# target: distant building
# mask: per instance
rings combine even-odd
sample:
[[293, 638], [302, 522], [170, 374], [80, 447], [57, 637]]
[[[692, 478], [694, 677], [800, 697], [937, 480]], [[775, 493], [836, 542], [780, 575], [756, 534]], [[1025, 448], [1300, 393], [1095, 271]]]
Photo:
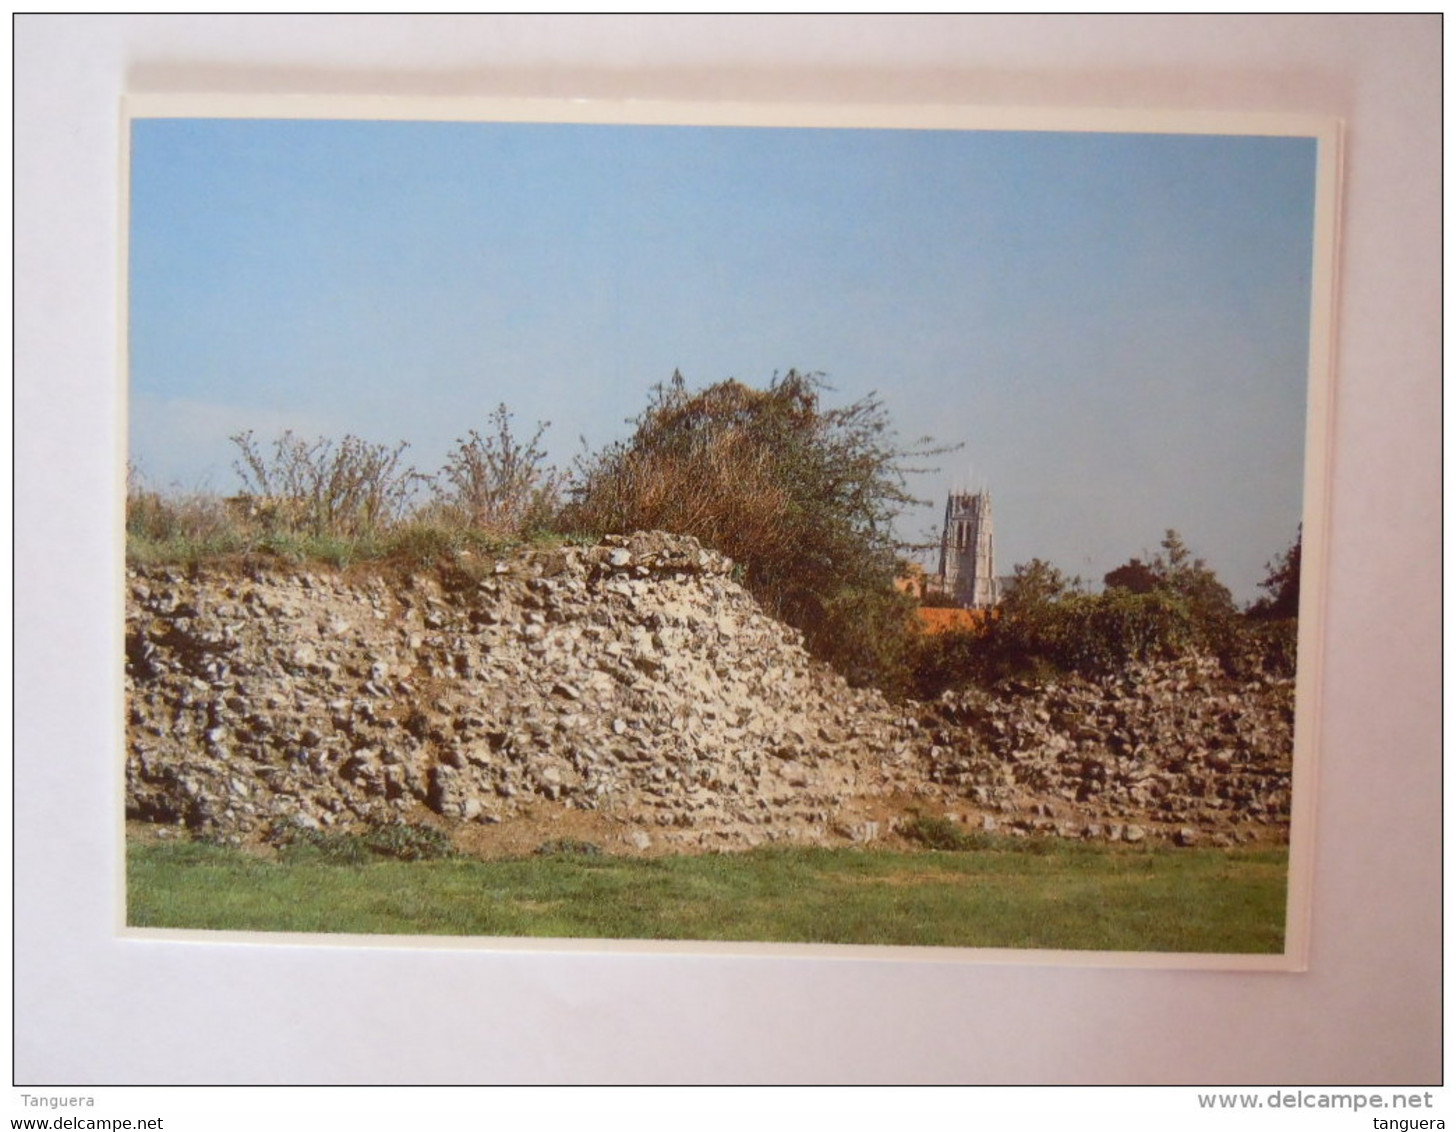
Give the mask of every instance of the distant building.
[[933, 592], [948, 595], [964, 609], [992, 609], [1000, 600], [1000, 584], [995, 572], [993, 519], [990, 493], [984, 490], [976, 493], [951, 493], [948, 498], [937, 572], [927, 588]]

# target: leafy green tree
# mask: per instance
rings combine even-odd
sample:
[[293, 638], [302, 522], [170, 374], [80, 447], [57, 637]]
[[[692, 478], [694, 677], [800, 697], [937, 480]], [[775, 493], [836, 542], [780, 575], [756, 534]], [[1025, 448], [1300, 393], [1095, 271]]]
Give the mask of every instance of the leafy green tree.
[[1161, 545], [1161, 553], [1154, 558], [1151, 567], [1158, 580], [1157, 588], [1182, 597], [1188, 601], [1194, 614], [1201, 619], [1221, 618], [1234, 615], [1237, 611], [1232, 594], [1203, 559], [1195, 558], [1176, 530], [1168, 529]]
[[1294, 542], [1282, 555], [1266, 565], [1267, 577], [1259, 584], [1266, 594], [1249, 608], [1250, 617], [1263, 620], [1280, 620], [1298, 617], [1299, 608], [1301, 560], [1302, 552], [1302, 525]]
[[1042, 676], [1063, 672], [1099, 675], [1133, 662], [1176, 656], [1191, 644], [1195, 625], [1185, 600], [1163, 589], [1142, 593], [1114, 587], [1101, 594], [1084, 593], [1054, 568], [1036, 560], [1026, 568], [1019, 568], [1010, 603], [1004, 602], [985, 633], [983, 677]]
[[903, 680], [913, 627], [913, 602], [893, 589], [900, 549], [891, 525], [904, 509], [919, 502], [905, 488], [916, 461], [946, 451], [923, 439], [907, 447], [900, 443], [881, 400], [873, 394], [844, 407], [826, 407], [820, 398], [827, 388], [821, 375], [788, 371], [760, 391], [732, 379], [693, 391], [677, 372], [668, 384], [656, 386], [630, 438], [578, 463], [575, 497], [565, 516], [572, 529], [597, 535], [655, 528], [693, 536], [738, 561], [745, 584], [769, 612], [803, 631], [810, 650], [858, 682], [893, 686]]
[[1080, 582], [1039, 558], [1017, 567], [995, 615], [979, 634], [925, 645], [916, 668], [920, 689], [931, 694], [960, 682], [990, 683], [1010, 677], [1044, 678], [1067, 672], [1096, 677], [1132, 663], [1172, 658], [1196, 652], [1217, 657], [1231, 672], [1270, 666], [1267, 659], [1284, 646], [1278, 641], [1269, 646], [1249, 632], [1227, 589], [1202, 559], [1196, 558], [1176, 530], [1168, 530], [1157, 554], [1146, 561], [1136, 558], [1104, 576], [1105, 590], [1097, 594], [1084, 592]]
[[933, 699], [947, 690], [974, 684], [992, 684], [1001, 674], [988, 631], [984, 627], [980, 630], [959, 628], [937, 633], [923, 635], [917, 640], [912, 659], [912, 692], [915, 697], [926, 700]]
[[1105, 575], [1103, 581], [1107, 589], [1118, 589], [1137, 594], [1151, 593], [1159, 587], [1161, 580], [1157, 572], [1138, 558], [1133, 558], [1129, 562]]
[[1002, 595], [1000, 607], [1004, 615], [1012, 617], [1036, 611], [1048, 603], [1062, 599], [1074, 593], [1081, 579], [1066, 576], [1061, 570], [1039, 558], [1033, 558], [1030, 562], [1016, 565], [1013, 569], [1013, 574]]

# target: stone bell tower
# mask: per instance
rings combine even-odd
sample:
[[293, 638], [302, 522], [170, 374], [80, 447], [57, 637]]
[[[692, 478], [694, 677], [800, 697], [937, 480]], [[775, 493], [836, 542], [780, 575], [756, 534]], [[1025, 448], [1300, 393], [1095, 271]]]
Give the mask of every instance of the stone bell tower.
[[994, 560], [994, 538], [990, 493], [984, 490], [976, 493], [950, 493], [948, 500], [940, 552], [937, 588], [950, 595], [962, 606], [975, 609], [989, 609], [997, 604], [999, 597]]

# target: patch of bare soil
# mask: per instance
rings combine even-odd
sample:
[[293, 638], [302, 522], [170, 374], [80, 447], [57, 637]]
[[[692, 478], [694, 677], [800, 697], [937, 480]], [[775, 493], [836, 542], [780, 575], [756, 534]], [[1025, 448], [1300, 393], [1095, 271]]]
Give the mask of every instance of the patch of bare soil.
[[458, 823], [448, 826], [457, 850], [479, 859], [492, 860], [529, 856], [553, 842], [578, 842], [593, 845], [611, 855], [654, 855], [669, 851], [669, 847], [656, 842], [643, 849], [630, 836], [635, 826], [600, 812], [576, 810], [558, 803], [543, 801], [531, 805], [522, 816], [493, 824]]

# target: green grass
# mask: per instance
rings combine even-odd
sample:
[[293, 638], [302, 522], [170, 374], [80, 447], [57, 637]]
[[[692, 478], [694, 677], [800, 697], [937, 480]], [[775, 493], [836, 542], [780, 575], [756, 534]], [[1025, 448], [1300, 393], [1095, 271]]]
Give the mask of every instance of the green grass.
[[126, 561], [139, 566], [194, 566], [247, 558], [266, 558], [298, 564], [317, 564], [341, 567], [370, 562], [418, 568], [456, 559], [463, 554], [492, 555], [507, 553], [523, 547], [546, 549], [562, 545], [580, 545], [592, 541], [583, 537], [536, 531], [513, 538], [468, 529], [409, 522], [380, 533], [355, 535], [290, 532], [263, 533], [236, 526], [220, 525], [200, 531], [177, 531], [154, 534], [133, 530], [127, 532]]
[[285, 864], [213, 845], [133, 844], [128, 851], [128, 922], [135, 926], [224, 930], [748, 941], [1275, 954], [1282, 950], [1287, 854], [1282, 850], [1115, 849], [1053, 843], [957, 852], [786, 849], [650, 859], [558, 854], [514, 860], [377, 861], [355, 865], [299, 860]]

